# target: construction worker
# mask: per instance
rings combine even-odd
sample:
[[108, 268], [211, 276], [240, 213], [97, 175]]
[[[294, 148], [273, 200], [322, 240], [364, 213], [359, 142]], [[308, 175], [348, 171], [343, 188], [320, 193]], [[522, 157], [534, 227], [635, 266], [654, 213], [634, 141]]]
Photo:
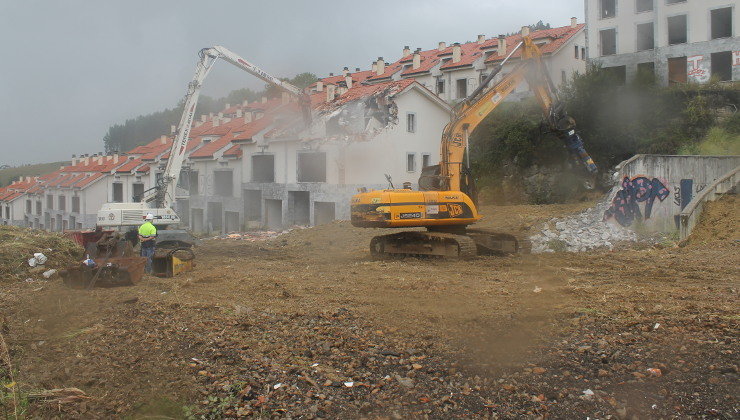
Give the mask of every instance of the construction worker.
[[152, 270], [152, 260], [155, 250], [155, 245], [157, 233], [157, 229], [152, 223], [154, 218], [153, 214], [149, 213], [145, 217], [145, 221], [139, 228], [138, 235], [141, 245], [141, 256], [147, 258], [146, 265], [146, 273], [151, 274]]

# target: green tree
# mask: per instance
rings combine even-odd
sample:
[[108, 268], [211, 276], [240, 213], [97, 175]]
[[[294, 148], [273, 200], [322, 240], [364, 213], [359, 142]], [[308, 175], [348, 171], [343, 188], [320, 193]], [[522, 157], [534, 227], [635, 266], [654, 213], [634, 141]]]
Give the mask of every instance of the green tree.
[[[309, 86], [318, 80], [317, 76], [314, 73], [305, 72], [297, 75], [292, 78], [278, 78], [282, 81], [287, 82], [296, 87], [301, 89], [305, 88]], [[275, 98], [280, 97], [282, 93], [282, 89], [275, 85], [269, 83], [265, 84], [264, 91], [265, 95], [269, 98]]]
[[290, 83], [297, 87], [302, 89], [307, 87], [319, 80], [315, 74], [307, 72], [303, 72], [290, 79]]
[[[550, 23], [545, 23], [541, 20], [534, 24], [528, 25], [527, 25], [530, 29], [531, 31], [535, 31], [551, 29], [551, 27]], [[510, 36], [519, 34], [521, 30], [517, 30], [517, 31], [505, 34], [507, 35], [505, 36]]]

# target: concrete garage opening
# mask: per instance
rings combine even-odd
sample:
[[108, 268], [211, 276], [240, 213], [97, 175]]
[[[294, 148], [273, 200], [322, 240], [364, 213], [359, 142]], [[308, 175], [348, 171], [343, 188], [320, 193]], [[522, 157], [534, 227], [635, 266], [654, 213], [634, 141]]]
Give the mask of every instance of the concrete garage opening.
[[273, 230], [281, 230], [283, 226], [282, 217], [282, 200], [270, 199], [265, 199], [266, 224], [267, 228]]
[[204, 232], [204, 213], [203, 209], [199, 209], [193, 208], [191, 211], [191, 227], [194, 232]]
[[234, 212], [226, 211], [224, 214], [225, 232], [233, 232], [240, 231], [239, 218], [239, 212]]
[[252, 182], [274, 182], [274, 155], [252, 155]]
[[310, 224], [310, 193], [307, 191], [289, 191], [289, 211], [291, 224], [306, 226]]
[[261, 204], [262, 197], [261, 190], [243, 190], [244, 206], [244, 215], [247, 227], [253, 227], [251, 222], [261, 222], [262, 212]]
[[314, 202], [314, 224], [319, 225], [329, 223], [336, 220], [335, 209], [335, 202]]
[[209, 202], [207, 209], [207, 215], [208, 219], [207, 222], [208, 232], [221, 232], [223, 225], [222, 221], [223, 217], [222, 210], [222, 203], [218, 202]]

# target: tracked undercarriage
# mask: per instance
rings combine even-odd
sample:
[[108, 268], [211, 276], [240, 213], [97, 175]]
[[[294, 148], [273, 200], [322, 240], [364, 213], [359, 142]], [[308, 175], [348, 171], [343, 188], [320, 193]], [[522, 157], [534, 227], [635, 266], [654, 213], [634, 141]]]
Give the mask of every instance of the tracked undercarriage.
[[406, 231], [385, 235], [376, 236], [371, 240], [370, 247], [371, 254], [377, 258], [411, 256], [430, 256], [454, 258], [471, 258], [477, 255], [497, 255], [512, 254], [520, 252], [528, 252], [528, 240], [521, 240], [513, 235], [480, 229], [459, 229], [452, 232], [435, 230], [419, 231]]

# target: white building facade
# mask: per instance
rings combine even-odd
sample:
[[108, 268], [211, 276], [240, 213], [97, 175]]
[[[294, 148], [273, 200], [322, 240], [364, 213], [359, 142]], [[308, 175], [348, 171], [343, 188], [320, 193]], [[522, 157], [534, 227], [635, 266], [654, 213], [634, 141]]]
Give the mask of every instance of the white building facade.
[[[416, 186], [422, 167], [438, 164], [441, 134], [450, 117], [450, 107], [422, 85], [412, 80], [351, 88], [319, 108], [323, 115], [310, 129], [288, 134], [281, 133], [261, 141], [257, 139], [241, 142], [242, 154], [242, 194], [244, 205], [245, 223], [251, 226], [264, 226], [273, 229], [294, 225], [316, 225], [337, 219], [345, 220], [350, 218], [350, 198], [361, 188], [375, 189], [388, 188], [387, 174], [398, 189], [405, 183]], [[389, 112], [374, 113], [378, 103], [388, 106]], [[323, 89], [316, 94], [322, 96]]]

